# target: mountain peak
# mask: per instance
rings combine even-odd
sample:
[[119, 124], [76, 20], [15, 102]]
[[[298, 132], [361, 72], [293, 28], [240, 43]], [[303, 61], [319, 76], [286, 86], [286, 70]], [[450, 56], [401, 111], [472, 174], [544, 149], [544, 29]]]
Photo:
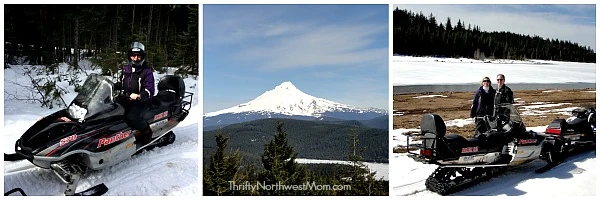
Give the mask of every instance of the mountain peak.
[[358, 113], [369, 112], [369, 109], [361, 109], [324, 99], [312, 96], [303, 92], [294, 86], [291, 81], [285, 81], [274, 88], [265, 92], [251, 101], [226, 109], [205, 114], [205, 117], [210, 117], [228, 113], [242, 113], [246, 112], [263, 113], [272, 113], [293, 116], [304, 116], [319, 117], [323, 115], [323, 113], [340, 112], [356, 112]]
[[291, 83], [293, 82], [287, 81], [284, 82], [279, 85], [275, 87], [275, 89], [292, 90], [297, 90], [297, 88]]

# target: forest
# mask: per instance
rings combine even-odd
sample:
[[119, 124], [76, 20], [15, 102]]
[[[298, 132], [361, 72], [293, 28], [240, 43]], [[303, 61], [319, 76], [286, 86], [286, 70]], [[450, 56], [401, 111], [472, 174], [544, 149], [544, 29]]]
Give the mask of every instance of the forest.
[[[397, 8], [393, 11], [393, 54], [398, 55], [451, 57], [461, 57], [479, 59], [516, 59], [520, 60], [535, 59], [596, 63], [596, 54], [591, 47], [568, 41], [552, 38], [546, 38], [503, 31], [481, 31], [480, 26], [456, 19], [446, 18], [444, 23], [435, 18], [432, 13], [426, 16], [422, 13], [417, 13]], [[457, 24], [452, 24], [453, 19]]]
[[[295, 161], [299, 156], [298, 145], [293, 145], [290, 138], [294, 133], [288, 134], [288, 123], [278, 120], [270, 120], [273, 124], [270, 135], [264, 139], [268, 142], [259, 144], [262, 148], [256, 164], [242, 162], [246, 150], [229, 145], [232, 140], [240, 140], [239, 136], [245, 133], [231, 133], [219, 128], [210, 140], [204, 139], [204, 145], [210, 141], [215, 144], [212, 151], [205, 159], [203, 170], [203, 194], [209, 196], [253, 195], [264, 196], [295, 196], [306, 195], [313, 196], [317, 195], [346, 196], [389, 196], [389, 181], [375, 178], [376, 172], [370, 170], [366, 164], [363, 156], [366, 149], [373, 148], [364, 146], [356, 129], [352, 129], [345, 133], [345, 137], [340, 137], [334, 142], [345, 145], [345, 160], [349, 161], [349, 165], [321, 164], [300, 164]], [[323, 190], [307, 188], [294, 190], [261, 188], [258, 184], [267, 185], [298, 186], [310, 184], [332, 186], [343, 186], [343, 189]], [[231, 185], [256, 185], [256, 188], [237, 189]], [[313, 137], [312, 141], [317, 141], [323, 138]]]
[[336, 122], [332, 121], [313, 121], [290, 119], [277, 119], [271, 118], [257, 120], [225, 126], [219, 130], [204, 131], [202, 135], [203, 139], [203, 152], [205, 160], [217, 149], [214, 138], [219, 132], [223, 132], [234, 137], [229, 142], [229, 146], [234, 149], [239, 149], [243, 157], [242, 162], [245, 164], [256, 164], [260, 163], [260, 157], [262, 154], [264, 145], [268, 143], [275, 133], [277, 121], [284, 123], [286, 131], [289, 133], [288, 137], [290, 145], [294, 146], [296, 151], [301, 158], [311, 159], [332, 160], [347, 160], [348, 149], [346, 139], [350, 131], [356, 131], [357, 136], [365, 150], [362, 155], [365, 162], [389, 163], [389, 136], [388, 131], [384, 129], [372, 128], [359, 124], [352, 120]]
[[146, 46], [147, 60], [151, 63], [155, 70], [162, 71], [165, 66], [180, 68], [178, 73], [185, 74], [198, 74], [198, 5], [138, 5], [134, 4], [122, 5], [57, 5], [4, 5], [5, 33], [5, 69], [11, 65], [27, 63], [34, 65], [44, 65], [51, 68], [56, 63], [67, 63], [75, 69], [79, 68], [78, 62], [82, 59], [88, 58], [96, 65], [102, 68], [103, 73], [107, 74], [115, 71], [126, 62], [125, 52], [130, 44], [135, 41], [141, 42]]

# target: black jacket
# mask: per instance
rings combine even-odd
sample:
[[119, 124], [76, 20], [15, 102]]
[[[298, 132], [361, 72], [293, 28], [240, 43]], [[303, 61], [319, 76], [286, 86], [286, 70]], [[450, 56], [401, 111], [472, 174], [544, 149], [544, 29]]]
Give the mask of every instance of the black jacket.
[[496, 104], [507, 103], [514, 104], [513, 92], [512, 91], [508, 86], [504, 85], [496, 91], [498, 92], [497, 93], [494, 101]]
[[471, 108], [470, 117], [482, 116], [489, 115], [493, 115], [494, 109], [494, 96], [496, 92], [496, 91], [491, 85], [488, 90], [487, 94], [481, 85], [475, 92], [473, 99], [473, 103]]
[[122, 70], [122, 73], [119, 79], [119, 82], [115, 84], [115, 89], [119, 89], [123, 90], [127, 94], [135, 93], [140, 95], [141, 101], [144, 102], [151, 100], [154, 95], [155, 89], [155, 82], [153, 74], [152, 69], [145, 61], [141, 67], [134, 67], [130, 65], [125, 65]]

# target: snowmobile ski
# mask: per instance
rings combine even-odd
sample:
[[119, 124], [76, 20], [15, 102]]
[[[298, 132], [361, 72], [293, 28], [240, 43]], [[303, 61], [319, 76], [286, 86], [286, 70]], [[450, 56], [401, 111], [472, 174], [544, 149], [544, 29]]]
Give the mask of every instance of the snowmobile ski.
[[26, 158], [16, 153], [10, 154], [6, 154], [5, 152], [4, 157], [4, 161], [8, 161], [12, 162], [13, 161], [17, 161], [26, 159]]
[[564, 162], [559, 162], [555, 163], [549, 163], [546, 165], [542, 167], [535, 170], [536, 173], [542, 173], [546, 172], [563, 163]]
[[108, 191], [108, 188], [104, 183], [97, 185], [88, 189], [84, 191], [73, 194], [73, 196], [100, 196], [104, 194]]
[[[100, 196], [104, 194], [108, 191], [108, 188], [104, 183], [97, 185], [88, 189], [84, 191], [72, 194], [72, 196]], [[21, 194], [21, 196], [27, 196], [25, 192], [21, 189], [23, 188], [15, 188], [3, 194], [5, 195], [3, 196], [9, 196], [14, 193], [18, 193], [17, 192]]]
[[9, 192], [4, 193], [4, 196], [11, 196], [9, 195], [17, 192], [18, 192], [23, 196], [27, 196], [24, 191], [20, 188], [15, 188], [8, 191]]

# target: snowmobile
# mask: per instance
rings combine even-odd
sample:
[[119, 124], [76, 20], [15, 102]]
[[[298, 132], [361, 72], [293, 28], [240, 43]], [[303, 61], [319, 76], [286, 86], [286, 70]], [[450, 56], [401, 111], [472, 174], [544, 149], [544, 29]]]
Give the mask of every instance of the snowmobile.
[[[185, 92], [185, 85], [181, 76], [167, 75], [158, 82], [158, 92], [152, 99], [152, 106], [143, 117], [149, 122], [153, 133], [151, 141], [145, 144], [135, 143], [138, 131], [131, 128], [124, 120], [125, 109], [123, 103], [129, 95], [121, 91], [113, 91], [114, 84], [109, 78], [96, 74], [90, 74], [78, 94], [68, 107], [43, 118], [39, 120], [31, 127], [15, 142], [15, 154], [5, 154], [5, 161], [27, 160], [38, 167], [51, 170], [67, 185], [64, 194], [68, 196], [97, 196], [105, 194], [109, 189], [102, 183], [81, 192], [75, 192], [79, 180], [87, 172], [91, 170], [100, 170], [114, 165], [140, 152], [173, 143], [176, 135], [170, 130], [186, 118], [191, 107], [193, 93]], [[4, 194], [6, 196], [19, 191], [24, 196], [22, 189], [16, 188]]]
[[544, 133], [549, 136], [553, 137], [561, 147], [561, 153], [564, 153], [572, 151], [580, 147], [593, 147], [596, 142], [596, 132], [595, 128], [596, 124], [595, 119], [595, 108], [591, 107], [587, 108], [577, 108], [572, 110], [570, 118], [564, 119], [554, 119], [547, 127]]
[[538, 159], [542, 159], [548, 162], [549, 167], [551, 163], [555, 163], [553, 156], [556, 156], [556, 150], [554, 146], [554, 140], [536, 132], [528, 131], [515, 107], [511, 104], [497, 104], [493, 115], [479, 117], [486, 123], [487, 132], [479, 133], [472, 138], [468, 138], [455, 134], [446, 134], [446, 127], [442, 118], [435, 114], [425, 114], [420, 122], [420, 133], [406, 137], [419, 136], [423, 143], [418, 146], [418, 153], [407, 150], [409, 157], [419, 162], [438, 165], [438, 168], [425, 180], [426, 188], [441, 195], [446, 195], [466, 188], [474, 184], [490, 178], [505, 171], [508, 167], [524, 164]]

